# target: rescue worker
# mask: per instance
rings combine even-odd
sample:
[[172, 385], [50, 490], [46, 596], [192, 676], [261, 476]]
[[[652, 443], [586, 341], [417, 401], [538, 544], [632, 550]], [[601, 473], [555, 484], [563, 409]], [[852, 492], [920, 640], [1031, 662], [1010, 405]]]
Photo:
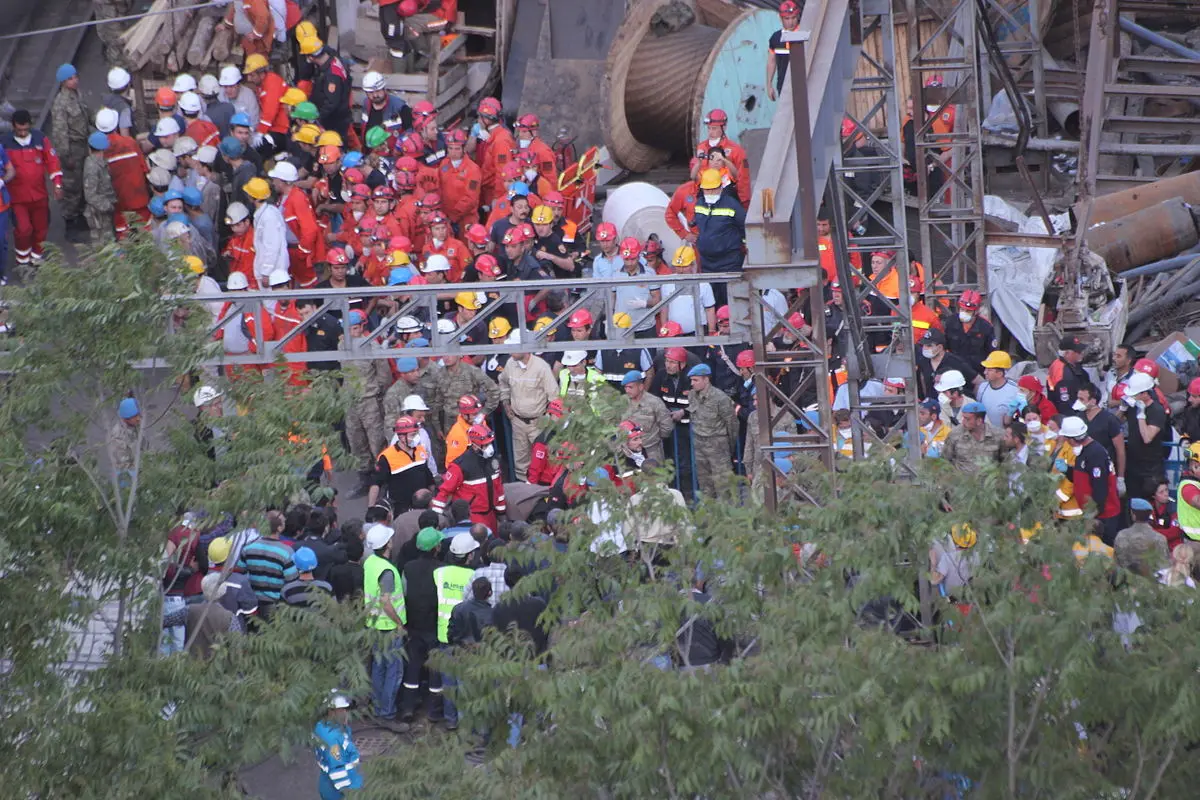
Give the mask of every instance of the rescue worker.
[[1187, 462], [1185, 472], [1178, 486], [1176, 496], [1176, 512], [1178, 516], [1178, 524], [1187, 540], [1200, 542], [1200, 442], [1194, 442], [1187, 447]]
[[733, 456], [737, 438], [738, 427], [732, 401], [729, 396], [712, 385], [712, 369], [706, 364], [698, 364], [690, 369], [687, 374], [691, 387], [688, 393], [688, 413], [690, 417], [696, 480], [699, 491], [713, 499], [721, 486], [733, 472]]
[[1106, 450], [1088, 435], [1086, 422], [1076, 415], [1064, 418], [1060, 431], [1061, 437], [1070, 440], [1075, 462], [1065, 470], [1058, 469], [1071, 479], [1074, 491], [1074, 498], [1082, 509], [1090, 498], [1095, 505], [1097, 518], [1103, 529], [1101, 537], [1106, 545], [1112, 546], [1121, 527], [1121, 507], [1113, 466]]
[[467, 265], [468, 249], [466, 244], [452, 235], [449, 218], [439, 210], [429, 216], [427, 225], [428, 233], [424, 246], [421, 251], [422, 259], [428, 265], [431, 259], [440, 265], [443, 260], [445, 262], [447, 283], [460, 283]]
[[1073, 405], [1080, 387], [1092, 381], [1082, 366], [1086, 346], [1078, 336], [1071, 334], [1062, 336], [1059, 347], [1059, 356], [1050, 365], [1047, 376], [1048, 396], [1061, 414], [1068, 415], [1073, 413]]
[[1125, 482], [1129, 496], [1152, 499], [1155, 486], [1148, 483], [1164, 473], [1167, 453], [1166, 447], [1171, 433], [1167, 412], [1156, 396], [1153, 378], [1143, 372], [1134, 371], [1126, 385], [1124, 402], [1129, 408], [1126, 417], [1128, 432], [1126, 444]]
[[27, 109], [16, 109], [11, 116], [12, 129], [0, 139], [0, 144], [5, 150], [14, 170], [11, 180], [7, 180], [13, 216], [15, 260], [18, 269], [41, 263], [43, 256], [43, 245], [47, 235], [49, 222], [49, 198], [46, 186], [47, 178], [52, 183], [56, 201], [63, 199], [63, 176], [57, 153], [49, 138], [40, 130], [33, 128], [32, 117]]
[[269, 59], [275, 38], [275, 21], [268, 0], [234, 0], [221, 23], [227, 27], [232, 27], [239, 36], [242, 49], [245, 55], [259, 54]]
[[300, 179], [296, 167], [287, 161], [278, 161], [267, 175], [272, 179], [284, 222], [294, 243], [287, 246], [288, 257], [286, 261], [290, 273], [300, 288], [310, 288], [316, 285], [318, 278], [314, 265], [326, 260], [325, 241], [308, 196], [296, 183]]
[[[403, 724], [411, 723], [415, 716], [422, 674], [427, 662], [429, 653], [437, 649], [438, 607], [434, 573], [442, 565], [436, 555], [443, 542], [442, 532], [432, 527], [426, 527], [419, 530], [415, 538], [417, 557], [405, 562], [402, 569], [406, 615], [406, 631], [403, 691], [400, 719]], [[431, 668], [428, 673], [429, 685], [428, 711], [431, 717], [441, 710], [441, 675]]]
[[993, 327], [989, 320], [979, 314], [982, 298], [978, 291], [968, 289], [959, 297], [957, 314], [953, 315], [948, 314], [944, 317], [943, 326], [947, 342], [947, 349], [965, 360], [978, 370], [987, 354], [998, 347], [998, 341]]
[[559, 387], [549, 365], [544, 359], [529, 352], [512, 352], [499, 379], [500, 400], [505, 414], [511, 425], [511, 442], [515, 479], [522, 482], [526, 481], [533, 443], [539, 435], [539, 424], [551, 402], [558, 394]]
[[515, 156], [518, 146], [512, 134], [502, 123], [502, 107], [498, 99], [487, 97], [480, 101], [477, 108], [479, 121], [471, 136], [475, 140], [474, 159], [481, 169], [481, 196], [486, 204], [480, 207], [485, 214], [491, 210], [490, 205], [492, 199], [504, 192], [502, 172]]
[[[734, 194], [722, 188], [719, 173], [711, 168], [700, 172], [699, 183], [702, 195], [695, 207], [694, 227], [696, 232], [695, 249], [699, 258], [702, 273], [740, 272], [744, 260], [745, 208]], [[713, 285], [717, 306], [725, 305], [727, 301], [725, 284]]]
[[[731, 177], [736, 185], [736, 196], [743, 209], [749, 205], [751, 190], [751, 179], [749, 163], [743, 148], [725, 134], [729, 116], [721, 108], [710, 110], [703, 121], [707, 128], [708, 138], [697, 145], [697, 153], [708, 155], [710, 151], [719, 150], [724, 153], [722, 166], [734, 173]], [[702, 175], [704, 165], [701, 161], [698, 166]], [[704, 259], [702, 250], [702, 264]]]
[[445, 443], [445, 454], [444, 465], [448, 466], [468, 449], [469, 445], [468, 432], [471, 426], [485, 423], [487, 416], [483, 410], [483, 402], [481, 398], [473, 394], [464, 394], [457, 400], [457, 410], [453, 423], [446, 428]]
[[113, 218], [116, 207], [116, 195], [112, 185], [105, 153], [109, 146], [109, 136], [96, 130], [88, 137], [89, 154], [83, 163], [83, 180], [84, 214], [90, 231], [93, 244], [100, 244], [113, 238]]
[[148, 221], [150, 217], [148, 206], [150, 194], [146, 178], [149, 168], [136, 141], [131, 137], [118, 133], [119, 113], [109, 108], [102, 108], [96, 115], [96, 130], [108, 136], [109, 146], [105, 153], [108, 170], [116, 199], [112, 220], [118, 238], [122, 238], [127, 234], [128, 224], [125, 216], [128, 212], [136, 214], [144, 221]]
[[477, 222], [481, 193], [482, 178], [480, 167], [465, 154], [466, 132], [455, 128], [445, 134], [447, 156], [442, 161], [439, 168], [439, 192], [442, 196], [446, 214], [461, 235], [471, 224]]
[[271, 190], [266, 180], [256, 177], [251, 179], [245, 184], [244, 192], [254, 203], [253, 223], [254, 235], [254, 272], [259, 285], [267, 285], [267, 277], [276, 269], [289, 269], [289, 255], [287, 245], [288, 228], [280, 208], [271, 201]]
[[393, 428], [395, 440], [379, 454], [375, 466], [374, 483], [368, 494], [367, 507], [375, 505], [383, 491], [395, 516], [404, 513], [412, 508], [413, 495], [418, 491], [431, 489], [434, 484], [434, 476], [429, 466], [429, 455], [420, 441], [420, 430], [416, 421], [410, 416], [405, 415], [396, 419]]
[[230, 203], [226, 211], [225, 222], [231, 232], [224, 254], [228, 261], [230, 278], [235, 273], [243, 274], [249, 287], [257, 288], [258, 282], [254, 267], [254, 232], [249, 210], [245, 205], [239, 202]]
[[[240, 69], [232, 64], [221, 68], [218, 80], [222, 95], [234, 106], [234, 112], [229, 121], [230, 133], [235, 134], [235, 127], [241, 125], [249, 129], [247, 133], [258, 125], [260, 113], [257, 96], [254, 90], [245, 84]], [[238, 114], [245, 114], [246, 120], [238, 121]], [[243, 142], [249, 147], [250, 141]], [[182, 120], [179, 127], [183, 127]]]
[[783, 31], [794, 32], [798, 29], [800, 18], [800, 8], [794, 0], [784, 0], [779, 7], [779, 14], [782, 28], [772, 33], [769, 39], [766, 79], [768, 98], [773, 101], [777, 99], [782, 90], [787, 73], [790, 55], [790, 42], [783, 41]]
[[937, 392], [934, 386], [937, 376], [950, 371], [957, 371], [963, 376], [972, 393], [981, 378], [977, 371], [965, 360], [947, 350], [945, 334], [938, 329], [930, 329], [925, 331], [920, 341], [921, 347], [917, 361], [920, 381], [918, 385], [919, 393], [922, 398], [935, 397]]
[[344, 140], [348, 133], [351, 119], [350, 112], [350, 97], [351, 85], [348, 73], [342, 61], [319, 38], [313, 37], [301, 42], [300, 51], [317, 69], [310, 99], [317, 107], [321, 124], [327, 130], [337, 132]]
[[526, 114], [518, 118], [515, 128], [517, 147], [519, 151], [529, 151], [533, 153], [536, 167], [538, 174], [552, 186], [557, 186], [559, 177], [554, 152], [539, 136], [540, 121], [535, 114]]
[[[548, 486], [554, 483], [563, 467], [560, 459], [552, 458], [552, 441], [561, 430], [560, 422], [564, 414], [565, 405], [561, 397], [553, 397], [547, 405], [546, 414], [554, 423], [544, 429], [535, 440], [531, 448], [531, 455], [526, 480], [531, 484]], [[554, 446], [553, 451], [557, 452], [559, 448]]]
[[365, 785], [360, 767], [359, 752], [352, 739], [352, 729], [349, 723], [348, 712], [350, 701], [348, 697], [340, 693], [335, 693], [329, 703], [329, 708], [324, 718], [316, 724], [313, 734], [315, 740], [314, 751], [319, 770], [318, 793], [320, 800], [341, 800], [346, 790], [360, 789]]
[[[62, 174], [63, 191], [59, 209], [68, 232], [81, 232], [86, 223], [84, 217], [84, 200], [82, 183], [84, 163], [89, 156], [89, 138], [92, 116], [79, 91], [79, 77], [75, 67], [69, 63], [59, 66], [55, 77], [59, 87], [51, 106], [50, 121], [58, 142]], [[93, 231], [94, 238], [98, 232]]]
[[474, 424], [468, 430], [469, 449], [447, 466], [444, 479], [432, 504], [432, 510], [442, 513], [454, 498], [463, 498], [469, 501], [472, 522], [484, 524], [492, 531], [499, 531], [497, 514], [502, 514], [507, 510], [503, 484], [501, 479], [498, 461], [495, 457], [494, 435], [486, 425]]
[[647, 457], [660, 465], [666, 463], [663, 442], [671, 437], [675, 428], [675, 424], [662, 398], [647, 391], [647, 378], [645, 373], [639, 370], [628, 371], [622, 381], [622, 387], [628, 403], [622, 418], [638, 425], [642, 432], [643, 444]]
[[[348, 403], [345, 420], [346, 434], [359, 476], [359, 483], [352, 496], [359, 497], [369, 494], [375, 454], [380, 453], [386, 445], [381, 406], [383, 396], [392, 382], [392, 375], [385, 359], [360, 359], [344, 362], [343, 369]], [[367, 334], [366, 318], [361, 312], [351, 311], [347, 320], [349, 337], [362, 340]], [[371, 342], [359, 346], [370, 349]]]
[[[388, 91], [386, 78], [380, 72], [370, 71], [363, 76], [362, 85], [367, 101], [363, 106], [360, 135], [365, 137], [366, 131], [379, 126], [390, 135], [396, 137], [412, 129], [413, 122], [412, 109], [401, 97]], [[381, 5], [381, 16], [384, 9]]]
[[563, 398], [584, 398], [595, 392], [597, 387], [604, 385], [606, 377], [597, 369], [587, 364], [588, 350], [570, 350], [562, 353], [560, 361], [564, 369], [559, 372], [559, 396]]
[[[228, 355], [241, 355], [258, 352], [257, 340], [260, 330], [264, 343], [275, 338], [270, 317], [259, 301], [247, 301], [242, 304], [239, 312], [231, 316], [214, 334], [214, 338], [222, 342], [223, 352]], [[243, 272], [232, 272], [226, 283], [226, 292], [246, 291], [250, 286]], [[226, 370], [228, 378], [235, 378], [245, 370], [235, 365], [229, 365]], [[225, 317], [234, 305], [234, 301], [227, 301], [221, 309], [219, 317]]]
[[251, 144], [264, 155], [274, 155], [284, 148], [289, 134], [290, 124], [288, 107], [281, 102], [288, 87], [282, 77], [277, 73], [268, 69], [268, 61], [264, 55], [254, 53], [247, 55], [243, 68], [243, 74], [247, 83], [255, 91], [259, 109], [259, 116]]

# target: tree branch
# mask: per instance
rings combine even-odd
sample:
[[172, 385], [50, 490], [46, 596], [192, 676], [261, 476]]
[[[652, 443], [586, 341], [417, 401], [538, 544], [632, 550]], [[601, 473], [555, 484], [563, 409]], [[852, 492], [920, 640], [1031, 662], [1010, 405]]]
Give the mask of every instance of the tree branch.
[[1146, 800], [1151, 800], [1155, 795], [1167, 769], [1173, 760], [1175, 755], [1178, 743], [1178, 736], [1172, 736], [1167, 753], [1156, 772], [1152, 783], [1146, 795]]

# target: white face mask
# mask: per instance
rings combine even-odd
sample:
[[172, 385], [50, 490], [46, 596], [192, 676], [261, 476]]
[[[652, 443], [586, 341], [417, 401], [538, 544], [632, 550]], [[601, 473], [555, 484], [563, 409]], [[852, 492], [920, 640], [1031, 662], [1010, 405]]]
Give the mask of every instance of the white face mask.
[[1072, 409], [1076, 411], [1083, 411], [1087, 410], [1087, 406], [1082, 400], [1076, 399], [1072, 405]]
[[483, 423], [485, 419], [485, 415], [481, 412], [474, 415], [472, 419], [473, 424], [479, 424]]
[[417, 446], [420, 441], [420, 437], [417, 435], [410, 435], [408, 438], [408, 444], [411, 448]]
[[486, 458], [490, 458], [494, 456], [495, 450], [494, 445], [488, 444], [482, 448], [481, 454]]
[[523, 140], [519, 140], [519, 149], [526, 149], [531, 145], [531, 140], [525, 140], [521, 139]]
[[1047, 429], [1045, 433], [1045, 439], [1050, 440], [1056, 439], [1058, 436], [1058, 432], [1048, 429]]
[[948, 394], [944, 393], [939, 393], [938, 397], [938, 401], [941, 406], [946, 407], [951, 406], [952, 402], [952, 398]]
[[958, 317], [962, 323], [967, 323], [971, 321], [973, 317], [973, 313], [966, 311], [958, 311]]
[[463, 160], [460, 159], [456, 160], [451, 160], [451, 163], [453, 167], [457, 169], [457, 168], [461, 166], [462, 161]]
[[717, 202], [720, 198], [720, 193], [716, 193], [714, 194], [705, 192], [704, 197], [707, 202], [711, 204]]
[[1071, 448], [1073, 455], [1077, 456], [1081, 454], [1083, 447], [1082, 445], [1073, 445]]
[[352, 191], [347, 188], [340, 191], [340, 196], [343, 202], [350, 202], [353, 196]]
[[524, 175], [529, 182], [531, 182], [537, 177], [538, 173], [536, 169], [528, 169], [524, 171]]
[[365, 215], [365, 211], [353, 210], [352, 215], [356, 221], [360, 220]]
[[710, 147], [715, 147], [721, 143], [721, 139], [711, 139], [707, 140]]
[[1032, 434], [1037, 433], [1041, 431], [1041, 421], [1034, 419], [1036, 420], [1031, 420], [1026, 423], [1027, 431]]
[[922, 356], [928, 359], [932, 359], [935, 355], [933, 348], [929, 347], [922, 347], [921, 352]]

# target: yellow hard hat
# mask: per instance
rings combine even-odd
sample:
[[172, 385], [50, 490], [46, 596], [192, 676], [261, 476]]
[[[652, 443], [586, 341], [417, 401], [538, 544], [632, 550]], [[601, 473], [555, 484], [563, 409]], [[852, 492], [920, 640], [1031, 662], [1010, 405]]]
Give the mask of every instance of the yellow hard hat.
[[632, 317], [627, 312], [616, 312], [612, 318], [613, 324], [617, 327], [623, 329], [631, 328], [633, 323]]
[[1009, 354], [1003, 351], [995, 350], [990, 353], [982, 363], [983, 368], [989, 368], [1002, 369], [1006, 370], [1012, 368], [1012, 360]]
[[481, 306], [478, 299], [478, 293], [470, 291], [464, 291], [455, 295], [455, 301], [457, 305], [469, 310], [478, 310]]
[[324, 43], [315, 35], [314, 35], [299, 40], [300, 53], [303, 55], [312, 55], [318, 52], [324, 47]]
[[308, 20], [304, 20], [296, 24], [294, 30], [294, 34], [297, 42], [302, 42], [306, 39], [313, 38], [317, 38], [318, 32], [315, 24]]
[[193, 255], [188, 255], [183, 258], [184, 263], [191, 272], [198, 275], [203, 274], [205, 270], [205, 266], [202, 259]]
[[218, 566], [223, 565], [228, 558], [231, 550], [231, 540], [227, 537], [218, 537], [209, 542], [207, 553], [207, 559], [210, 566]]
[[977, 542], [977, 535], [974, 529], [969, 525], [965, 523], [952, 525], [951, 533], [951, 537], [954, 544], [961, 549], [968, 549], [974, 546]]
[[1195, 442], [1189, 445], [1187, 449], [1189, 461], [1200, 461], [1200, 442]]
[[328, 130], [321, 133], [317, 139], [316, 144], [319, 146], [324, 146], [331, 145], [340, 147], [344, 144], [341, 135], [335, 131]]
[[280, 102], [284, 105], [291, 107], [307, 100], [307, 96], [303, 90], [295, 87], [288, 87], [280, 98]]
[[538, 205], [533, 210], [530, 219], [533, 224], [552, 224], [554, 216], [552, 209], [548, 206], [544, 205]]
[[679, 247], [675, 252], [672, 261], [672, 266], [679, 267], [689, 266], [695, 263], [696, 259], [695, 249], [690, 245], [685, 244]]
[[321, 132], [318, 126], [310, 124], [305, 124], [300, 127], [292, 136], [293, 141], [300, 143], [311, 145], [316, 145]]
[[261, 69], [265, 69], [268, 65], [266, 57], [261, 54], [253, 53], [246, 58], [242, 71], [244, 75]]
[[543, 316], [536, 320], [533, 328], [534, 332], [540, 332], [550, 326], [553, 321], [551, 317]]
[[246, 182], [243, 189], [246, 195], [256, 200], [267, 200], [270, 196], [270, 188], [266, 180], [259, 177], [255, 177]]
[[702, 190], [721, 189], [722, 180], [720, 171], [709, 168], [701, 171], [699, 177], [699, 185]]
[[506, 337], [512, 331], [512, 326], [506, 318], [502, 317], [496, 317], [489, 322], [488, 329], [488, 337], [493, 339]]
[[396, 267], [403, 266], [407, 266], [411, 264], [411, 260], [408, 254], [402, 250], [393, 250], [389, 259], [389, 266]]

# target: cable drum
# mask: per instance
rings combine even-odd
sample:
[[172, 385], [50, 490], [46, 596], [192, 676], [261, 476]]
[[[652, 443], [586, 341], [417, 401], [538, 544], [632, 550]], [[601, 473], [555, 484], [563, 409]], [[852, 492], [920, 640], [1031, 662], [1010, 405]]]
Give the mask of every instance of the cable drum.
[[687, 152], [693, 144], [691, 133], [697, 125], [693, 104], [694, 86], [710, 53], [721, 36], [721, 30], [701, 25], [693, 25], [683, 30], [662, 36], [647, 36], [637, 47], [625, 88], [625, 109], [630, 131], [638, 141], [672, 153]]

